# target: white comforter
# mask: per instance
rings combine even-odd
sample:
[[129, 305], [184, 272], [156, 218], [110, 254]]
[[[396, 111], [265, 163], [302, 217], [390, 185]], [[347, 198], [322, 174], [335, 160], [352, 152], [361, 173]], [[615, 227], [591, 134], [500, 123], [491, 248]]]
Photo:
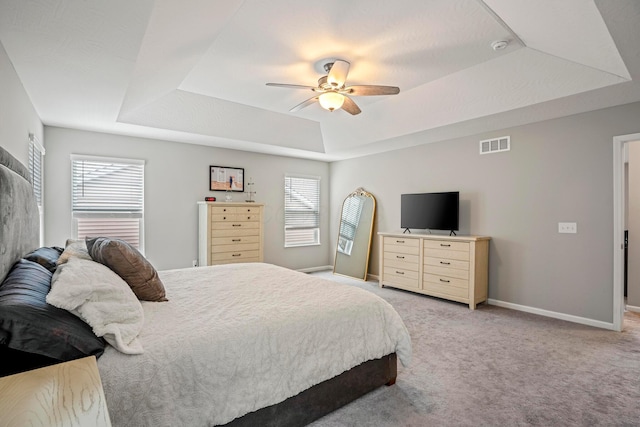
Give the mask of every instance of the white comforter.
[[318, 383], [335, 376], [365, 361], [395, 352], [405, 366], [411, 359], [411, 341], [405, 325], [390, 304], [370, 292], [268, 264], [255, 263], [163, 271], [160, 275], [167, 292], [168, 302], [143, 302], [145, 323], [139, 337], [146, 352], [140, 355], [125, 355], [108, 346], [98, 365], [113, 426], [205, 426], [226, 423], [249, 412], [280, 402]]

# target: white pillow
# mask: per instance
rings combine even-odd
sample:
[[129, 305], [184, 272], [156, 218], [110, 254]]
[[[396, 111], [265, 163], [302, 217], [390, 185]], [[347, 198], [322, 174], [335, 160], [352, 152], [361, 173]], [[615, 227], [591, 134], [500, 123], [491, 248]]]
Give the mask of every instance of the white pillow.
[[143, 348], [137, 337], [144, 323], [144, 318], [141, 304], [127, 283], [109, 268], [97, 262], [71, 256], [67, 262], [58, 266], [53, 276], [51, 289], [46, 298], [47, 303], [66, 310], [81, 318], [92, 327], [93, 331], [98, 337], [102, 337], [110, 344], [118, 350], [127, 354], [143, 354]]
[[59, 265], [66, 263], [70, 258], [81, 258], [87, 260], [92, 260], [87, 248], [86, 243], [84, 239], [68, 239], [66, 242], [64, 251], [57, 260], [56, 264]]

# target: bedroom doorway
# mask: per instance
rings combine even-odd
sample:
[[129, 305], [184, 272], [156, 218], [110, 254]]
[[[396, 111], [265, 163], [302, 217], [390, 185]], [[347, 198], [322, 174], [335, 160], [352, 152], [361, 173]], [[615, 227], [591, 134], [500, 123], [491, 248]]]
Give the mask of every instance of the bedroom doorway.
[[627, 206], [627, 186], [625, 170], [626, 154], [629, 143], [640, 141], [640, 133], [634, 134], [617, 136], [613, 138], [613, 153], [614, 227], [613, 250], [614, 254], [613, 279], [613, 329], [617, 331], [621, 331], [623, 326], [623, 321], [625, 309], [625, 294], [624, 290], [625, 274], [625, 235], [626, 223], [625, 218]]

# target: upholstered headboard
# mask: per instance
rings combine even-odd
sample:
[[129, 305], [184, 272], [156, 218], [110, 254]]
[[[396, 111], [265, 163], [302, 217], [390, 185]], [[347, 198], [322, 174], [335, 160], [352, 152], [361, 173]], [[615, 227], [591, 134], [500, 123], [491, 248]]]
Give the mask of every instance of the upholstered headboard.
[[28, 169], [2, 147], [0, 149], [0, 282], [4, 279], [14, 263], [24, 255], [38, 247], [39, 243], [39, 213], [29, 176]]

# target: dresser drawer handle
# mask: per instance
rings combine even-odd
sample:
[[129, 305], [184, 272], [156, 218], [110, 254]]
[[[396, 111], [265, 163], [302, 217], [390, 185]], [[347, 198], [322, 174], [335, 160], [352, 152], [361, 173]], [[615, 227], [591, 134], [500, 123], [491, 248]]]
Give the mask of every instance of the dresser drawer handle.
[[251, 218], [251, 216], [247, 216], [247, 219], [250, 220]]
[[402, 275], [406, 274], [404, 272], [400, 271], [396, 271], [396, 274]]
[[241, 224], [232, 224], [233, 227], [240, 227], [243, 225]]
[[224, 218], [223, 216], [223, 220], [226, 220], [227, 219], [226, 215]]
[[448, 262], [440, 261], [440, 264], [446, 265], [450, 265], [452, 263]]
[[239, 257], [242, 255], [240, 254], [232, 254], [232, 257]]
[[406, 259], [404, 258], [406, 257], [402, 256], [397, 255], [396, 257], [399, 259]]
[[232, 242], [239, 242], [242, 240], [240, 239], [232, 239]]
[[450, 283], [450, 281], [445, 279], [441, 279], [443, 278], [439, 279], [440, 281], [446, 283]]
[[396, 243], [405, 243], [405, 241], [403, 240], [396, 240]]
[[441, 247], [449, 247], [452, 245], [448, 244], [440, 244]]

